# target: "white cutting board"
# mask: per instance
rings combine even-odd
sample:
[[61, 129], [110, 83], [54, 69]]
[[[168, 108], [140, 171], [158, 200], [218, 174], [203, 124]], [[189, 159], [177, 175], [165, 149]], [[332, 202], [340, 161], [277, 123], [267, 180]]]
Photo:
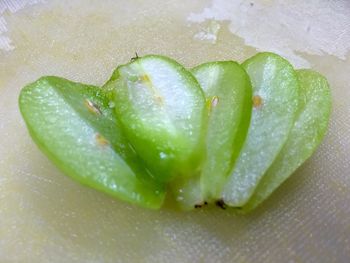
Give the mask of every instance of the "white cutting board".
[[[209, 0], [205, 1], [138, 0], [130, 1], [74, 1], [66, 0], [28, 1], [0, 0], [0, 262], [348, 262], [350, 254], [350, 61], [348, 52], [350, 48], [350, 2], [321, 0], [305, 1], [260, 0], [242, 1]], [[258, 210], [247, 216], [236, 215], [231, 211], [209, 208], [186, 213], [167, 208], [157, 211], [150, 211], [129, 205], [77, 184], [58, 171], [37, 148], [31, 140], [18, 111], [17, 99], [21, 87], [43, 75], [56, 75], [80, 82], [102, 85], [119, 63], [126, 63], [137, 51], [139, 55], [151, 53], [170, 55], [189, 67], [205, 61], [231, 59], [242, 61], [258, 51], [273, 51], [285, 56], [297, 67], [310, 67], [323, 73], [329, 80], [332, 88], [334, 109], [328, 134], [315, 155], [306, 163]]]

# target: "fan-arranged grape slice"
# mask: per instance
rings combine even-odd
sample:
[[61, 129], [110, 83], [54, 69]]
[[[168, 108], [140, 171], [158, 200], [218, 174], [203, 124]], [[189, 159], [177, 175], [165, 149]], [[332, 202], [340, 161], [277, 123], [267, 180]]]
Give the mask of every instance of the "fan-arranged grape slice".
[[155, 174], [155, 178], [162, 182], [168, 182], [177, 177], [190, 177], [196, 175], [205, 153], [204, 137], [207, 119], [207, 112], [205, 106], [205, 98], [200, 86], [191, 73], [178, 63], [166, 57], [153, 55], [149, 55], [144, 57], [138, 58], [127, 64], [118, 67], [106, 87], [109, 90], [114, 90], [115, 109], [127, 137], [137, 152], [143, 159], [150, 170]]
[[121, 132], [113, 110], [108, 107], [108, 102], [101, 89], [96, 87], [72, 82], [58, 77], [44, 77], [26, 86], [21, 92], [19, 100], [20, 109], [30, 134], [39, 147], [56, 165], [68, 175], [81, 183], [104, 192], [121, 199], [148, 208], [158, 208], [162, 205], [165, 191], [163, 187], [152, 180], [149, 173], [142, 165], [139, 159]]
[[202, 168], [201, 173], [191, 180], [183, 180], [177, 183], [173, 189], [175, 188], [176, 197], [182, 208], [189, 209], [201, 205], [205, 202], [214, 202], [221, 198], [221, 193], [227, 177], [242, 147], [249, 126], [252, 107], [251, 96], [252, 98], [252, 90], [249, 78], [247, 74], [241, 66], [235, 62], [229, 61], [224, 61], [220, 62], [211, 62], [200, 65], [191, 70], [200, 84], [206, 96], [209, 117], [207, 134], [206, 136], [207, 156]]
[[226, 62], [216, 62], [203, 64], [193, 69], [192, 72], [199, 82], [204, 92], [209, 103], [209, 117], [208, 130], [206, 139], [207, 149], [207, 157], [202, 170], [201, 179], [201, 186], [204, 197], [210, 201], [217, 200], [220, 196], [228, 174], [240, 152], [246, 136], [250, 121], [252, 106], [251, 98], [252, 96], [252, 90], [249, 77], [242, 67], [234, 62], [228, 61]]
[[286, 141], [291, 128], [293, 124], [298, 106], [298, 96], [299, 84], [293, 67], [284, 59], [277, 55], [270, 53], [260, 53], [249, 59], [242, 64], [250, 77], [253, 90], [253, 108], [250, 125], [245, 143], [237, 160], [233, 171], [224, 187], [223, 194], [223, 200], [227, 204], [234, 207], [242, 207], [250, 198], [262, 177], [274, 160]]
[[297, 74], [300, 85], [300, 90], [299, 107], [296, 120], [286, 143], [277, 157], [262, 179], [248, 203], [243, 208], [244, 211], [250, 211], [260, 204], [264, 200], [281, 184], [301, 165], [304, 161], [310, 157], [322, 140], [326, 132], [331, 111], [331, 96], [329, 86], [327, 80], [319, 74], [310, 70], [298, 70]]

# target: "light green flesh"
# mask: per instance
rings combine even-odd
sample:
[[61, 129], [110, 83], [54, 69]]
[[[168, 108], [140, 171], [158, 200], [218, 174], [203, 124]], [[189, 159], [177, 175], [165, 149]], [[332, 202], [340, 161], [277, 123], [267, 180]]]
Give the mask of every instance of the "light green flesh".
[[198, 83], [192, 74], [175, 61], [161, 56], [150, 55], [137, 59], [130, 63], [117, 68], [108, 84], [106, 89], [114, 89], [114, 102], [118, 105], [115, 109], [128, 139], [138, 153], [143, 159], [148, 167], [155, 175], [158, 181], [166, 182], [178, 177], [188, 177], [194, 175], [199, 168], [205, 153], [205, 146], [206, 112], [204, 95]]
[[243, 207], [243, 211], [249, 211], [255, 208], [264, 200], [280, 185], [307, 159], [311, 156], [321, 142], [326, 132], [331, 111], [331, 96], [329, 86], [327, 80], [319, 74], [310, 70], [298, 70], [297, 73], [300, 85], [300, 95], [298, 115], [293, 127], [289, 135], [286, 143], [272, 165], [268, 170], [260, 182], [249, 202]]
[[262, 177], [274, 160], [285, 143], [293, 124], [298, 105], [298, 81], [293, 67], [285, 60], [279, 56], [271, 53], [260, 53], [244, 62], [243, 66], [250, 77], [253, 90], [253, 96], [260, 96], [262, 100], [262, 105], [253, 108], [250, 125], [245, 143], [236, 162], [234, 169], [225, 186], [222, 195], [224, 202], [230, 206], [235, 207], [242, 207], [250, 198]]
[[217, 201], [221, 197], [221, 193], [227, 177], [239, 153], [245, 139], [249, 125], [252, 107], [251, 98], [252, 91], [249, 77], [241, 66], [234, 62], [230, 61], [223, 62], [212, 62], [203, 64], [193, 69], [192, 72], [200, 84], [205, 94], [209, 111], [209, 116], [208, 129], [206, 137], [207, 155], [201, 174], [190, 181], [179, 182], [174, 186], [176, 198], [183, 209], [189, 209], [201, 204], [205, 201], [209, 203]]
[[26, 86], [21, 92], [19, 100], [20, 109], [29, 131], [33, 139], [42, 151], [65, 173], [79, 182], [129, 202], [148, 208], [158, 208], [162, 205], [164, 197], [164, 188], [153, 181], [146, 169], [140, 165], [140, 160], [134, 153], [121, 133], [113, 110], [109, 108], [107, 99], [99, 88], [76, 83], [57, 77], [44, 77]]

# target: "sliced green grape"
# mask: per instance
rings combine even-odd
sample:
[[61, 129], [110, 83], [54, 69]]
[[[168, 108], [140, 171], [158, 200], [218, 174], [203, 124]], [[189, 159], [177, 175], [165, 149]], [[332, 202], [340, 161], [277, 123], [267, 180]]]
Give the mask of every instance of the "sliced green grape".
[[33, 139], [41, 150], [62, 170], [69, 176], [83, 184], [94, 188], [126, 201], [148, 208], [158, 208], [162, 205], [165, 193], [163, 186], [151, 179], [149, 172], [142, 166], [139, 158], [130, 146], [119, 128], [114, 111], [108, 107], [108, 101], [100, 88], [76, 83], [57, 77], [43, 77], [22, 89], [19, 100], [20, 109], [29, 131]]
[[209, 116], [208, 129], [206, 137], [207, 153], [207, 157], [204, 163], [201, 174], [189, 181], [177, 182], [174, 186], [177, 201], [183, 209], [189, 209], [207, 202], [214, 202], [221, 198], [221, 193], [227, 177], [242, 147], [249, 126], [252, 107], [251, 96], [252, 98], [252, 90], [249, 78], [244, 69], [237, 63], [230, 61], [225, 61], [221, 62], [211, 62], [200, 65], [194, 68], [192, 72], [199, 82], [205, 94], [209, 111]]
[[282, 183], [307, 159], [311, 156], [321, 142], [326, 132], [331, 112], [331, 96], [329, 86], [327, 80], [319, 74], [310, 70], [298, 70], [297, 73], [300, 85], [300, 92], [299, 107], [296, 120], [286, 143], [277, 157], [262, 179], [248, 203], [243, 208], [244, 211], [249, 211], [255, 208], [264, 200]]
[[109, 82], [105, 85], [105, 89], [114, 91], [114, 100], [117, 105], [116, 109], [117, 115], [130, 142], [152, 172], [158, 181], [167, 182], [177, 177], [189, 177], [194, 175], [199, 168], [205, 153], [205, 134], [207, 114], [205, 106], [205, 98], [199, 84], [190, 72], [173, 60], [162, 56], [149, 55], [135, 60], [125, 65], [119, 66], [115, 71]]
[[192, 72], [199, 82], [209, 102], [210, 111], [209, 116], [208, 131], [206, 139], [207, 145], [207, 158], [202, 170], [201, 180], [201, 184], [204, 197], [210, 201], [216, 200], [220, 198], [223, 186], [230, 171], [244, 143], [249, 125], [252, 107], [251, 96], [252, 98], [252, 90], [249, 77], [245, 71], [241, 66], [234, 62], [230, 61], [222, 62], [207, 63], [194, 68]]
[[286, 141], [293, 124], [298, 106], [298, 94], [299, 86], [295, 71], [288, 61], [275, 54], [269, 53], [260, 53], [247, 60], [243, 64], [251, 80], [253, 91], [253, 108], [250, 125], [245, 143], [236, 162], [235, 166], [224, 188], [222, 196], [225, 203], [234, 207], [241, 207], [247, 202], [253, 193], [259, 182], [282, 148]]

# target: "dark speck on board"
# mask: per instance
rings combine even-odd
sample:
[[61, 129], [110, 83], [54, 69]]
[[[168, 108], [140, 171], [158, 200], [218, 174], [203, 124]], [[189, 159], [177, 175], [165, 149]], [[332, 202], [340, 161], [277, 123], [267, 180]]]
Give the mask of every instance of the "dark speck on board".
[[224, 201], [222, 199], [218, 199], [220, 200], [217, 200], [215, 204], [217, 204], [215, 205], [223, 209], [226, 209], [226, 205]]

